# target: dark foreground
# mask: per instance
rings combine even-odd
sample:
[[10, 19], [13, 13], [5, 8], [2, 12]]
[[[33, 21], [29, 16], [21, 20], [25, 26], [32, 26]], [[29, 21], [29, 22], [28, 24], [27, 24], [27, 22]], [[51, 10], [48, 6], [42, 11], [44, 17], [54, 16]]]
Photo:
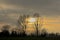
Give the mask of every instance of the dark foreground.
[[8, 31], [4, 31], [0, 33], [0, 40], [60, 40], [60, 35], [58, 34], [49, 34], [45, 33], [40, 35], [35, 35], [37, 36], [33, 35], [27, 36], [25, 33], [19, 34], [14, 33], [16, 32], [12, 32], [12, 34], [8, 34], [10, 33]]
[[0, 37], [0, 40], [60, 40], [60, 37]]

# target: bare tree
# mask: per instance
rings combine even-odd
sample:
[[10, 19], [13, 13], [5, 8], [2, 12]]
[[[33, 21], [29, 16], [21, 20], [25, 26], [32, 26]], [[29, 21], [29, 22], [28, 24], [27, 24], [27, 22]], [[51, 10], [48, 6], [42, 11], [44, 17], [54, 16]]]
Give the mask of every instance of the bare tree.
[[18, 20], [18, 23], [22, 30], [22, 32], [26, 33], [25, 32], [26, 27], [25, 23], [25, 20], [28, 16], [29, 18], [29, 15], [21, 15]]
[[[37, 13], [35, 13], [34, 16], [35, 18], [36, 16], [37, 20], [35, 24], [36, 31], [37, 37], [39, 32], [38, 29], [38, 27], [40, 27], [40, 30], [42, 25], [38, 23], [39, 21], [38, 22], [40, 15]], [[41, 26], [39, 26], [39, 25], [40, 25]]]

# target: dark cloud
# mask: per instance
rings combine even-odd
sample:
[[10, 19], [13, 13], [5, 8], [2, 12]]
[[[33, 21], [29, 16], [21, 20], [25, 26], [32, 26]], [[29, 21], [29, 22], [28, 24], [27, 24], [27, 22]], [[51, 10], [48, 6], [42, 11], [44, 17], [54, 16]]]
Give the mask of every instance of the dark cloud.
[[16, 14], [0, 14], [0, 22], [2, 22], [14, 24], [16, 25], [17, 23], [19, 13], [18, 15]]
[[[20, 7], [21, 6], [24, 7], [24, 8], [33, 9], [34, 11], [41, 12], [42, 15], [54, 15], [54, 14], [60, 15], [60, 0], [0, 0], [1, 3], [3, 3], [3, 4], [7, 4], [7, 5], [14, 5]], [[12, 9], [13, 10], [13, 12], [16, 12], [16, 9]], [[22, 10], [24, 12], [26, 11], [26, 9]], [[10, 8], [10, 12], [12, 12]], [[27, 12], [29, 12], [27, 11]]]
[[[0, 15], [3, 14], [23, 14], [21, 13], [26, 14], [31, 14], [35, 12], [37, 12], [41, 14], [39, 15], [52, 16], [56, 16], [54, 15], [60, 16], [60, 0], [0, 0]], [[6, 20], [10, 20], [8, 19], [14, 20], [8, 17], [7, 19], [5, 16], [0, 16], [0, 21], [5, 19]]]
[[[45, 6], [50, 4], [53, 3], [52, 1], [54, 0], [3, 0], [4, 3], [6, 3], [6, 4], [17, 5], [20, 6], [20, 5], [25, 7], [29, 7], [30, 6], [30, 7], [35, 7], [35, 6]], [[55, 0], [54, 1], [55, 1]]]

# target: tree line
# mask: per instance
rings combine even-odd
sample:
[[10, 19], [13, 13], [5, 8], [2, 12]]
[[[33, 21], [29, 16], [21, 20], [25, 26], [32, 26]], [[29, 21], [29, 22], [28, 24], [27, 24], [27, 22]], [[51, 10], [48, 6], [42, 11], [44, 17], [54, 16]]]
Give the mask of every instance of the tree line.
[[[47, 34], [49, 33], [45, 30], [47, 29], [42, 29], [42, 32], [40, 29], [41, 33], [40, 35], [39, 32], [38, 27], [40, 27], [41, 30], [41, 27], [44, 25], [42, 24], [38, 24], [38, 19], [36, 23], [34, 23], [34, 25], [36, 29], [36, 34], [34, 35], [35, 34], [27, 35], [26, 32], [26, 27], [27, 27], [25, 23], [25, 19], [30, 17], [30, 15], [20, 15], [19, 19], [17, 20], [18, 26], [16, 29], [11, 31], [11, 34], [9, 31], [10, 25], [4, 25], [2, 29], [2, 33], [1, 31], [0, 34], [1, 37], [5, 36], [9, 37], [8, 36], [20, 37], [23, 36], [21, 37], [28, 36], [33, 36], [46, 37], [57, 37], [55, 36], [59, 37], [60, 36], [59, 33], [53, 34], [55, 33]], [[36, 18], [42, 17], [37, 13], [36, 13], [31, 17], [38, 17]], [[39, 26], [39, 25], [40, 25], [41, 26]]]

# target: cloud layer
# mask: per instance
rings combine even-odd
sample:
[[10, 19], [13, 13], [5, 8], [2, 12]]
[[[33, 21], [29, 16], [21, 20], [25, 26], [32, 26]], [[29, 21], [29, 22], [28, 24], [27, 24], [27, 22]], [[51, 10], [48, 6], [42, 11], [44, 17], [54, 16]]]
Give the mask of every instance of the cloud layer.
[[[18, 11], [21, 11], [21, 10], [24, 12], [26, 12], [26, 10], [32, 10], [33, 9], [34, 12], [36, 11], [36, 12], [39, 12], [40, 14], [42, 14], [42, 15], [60, 15], [60, 0], [0, 0], [0, 9], [7, 11], [6, 10], [9, 10], [10, 12], [18, 12]], [[13, 11], [10, 10], [13, 10]], [[18, 11], [15, 10], [18, 10]], [[27, 11], [27, 12], [29, 12]], [[23, 9], [23, 10], [22, 10]]]

